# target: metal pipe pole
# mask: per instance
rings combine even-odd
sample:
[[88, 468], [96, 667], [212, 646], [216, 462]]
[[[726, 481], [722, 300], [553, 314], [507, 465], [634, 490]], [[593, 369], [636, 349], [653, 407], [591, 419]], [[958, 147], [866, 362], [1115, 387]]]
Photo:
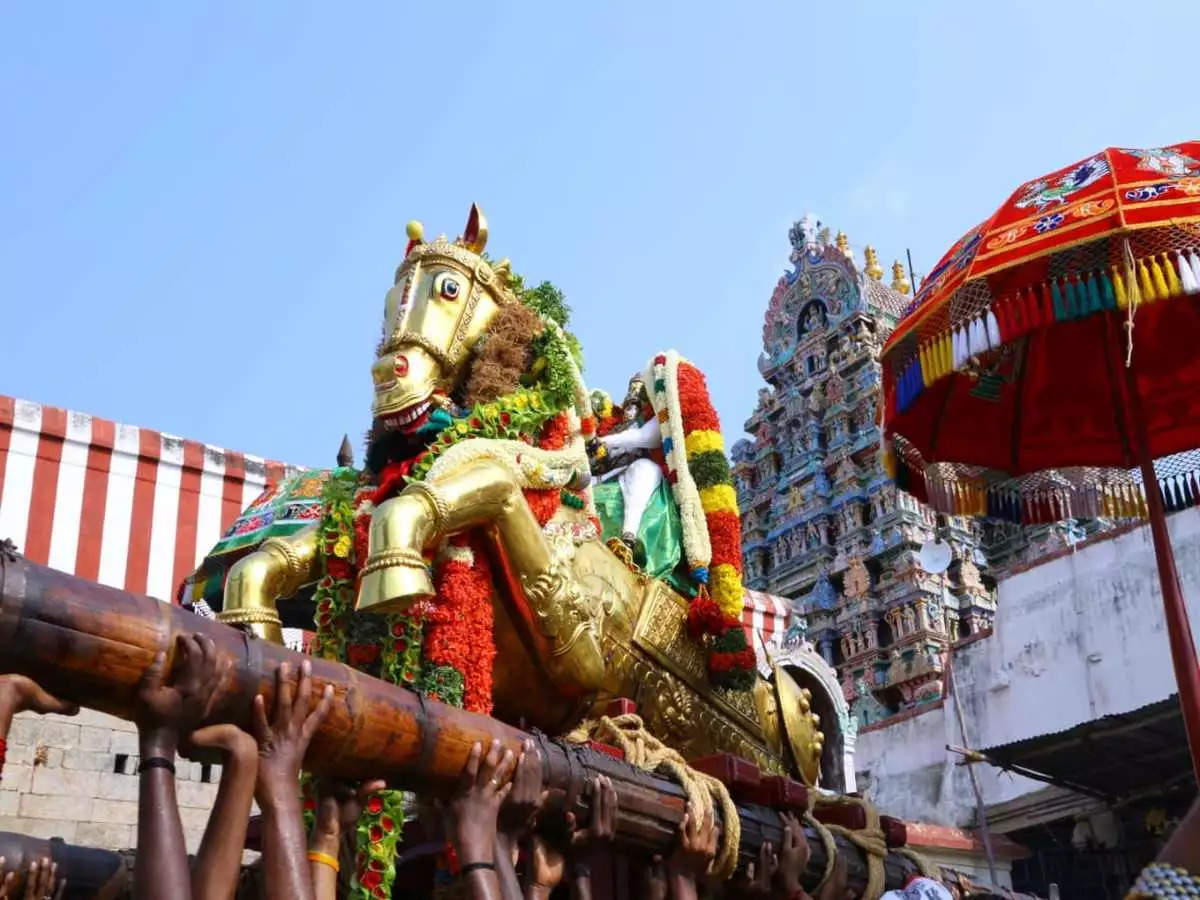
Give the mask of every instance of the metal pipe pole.
[[[980, 833], [984, 848], [989, 871], [989, 876], [993, 884], [998, 884], [994, 856], [986, 810], [981, 788], [974, 767], [968, 767], [968, 772], [976, 802], [977, 814], [979, 818]], [[966, 746], [971, 746], [967, 730], [964, 711], [953, 673], [953, 650], [948, 648], [946, 656], [946, 672], [947, 688], [952, 697], [957, 716], [961, 738]]]
[[1124, 359], [1119, 359], [1117, 364], [1124, 374], [1123, 378], [1126, 428], [1141, 472], [1149, 515], [1149, 524], [1154, 548], [1169, 643], [1194, 773], [1200, 781], [1200, 666], [1168, 531], [1163, 500], [1150, 449], [1144, 415], [1132, 365], [1126, 365]]

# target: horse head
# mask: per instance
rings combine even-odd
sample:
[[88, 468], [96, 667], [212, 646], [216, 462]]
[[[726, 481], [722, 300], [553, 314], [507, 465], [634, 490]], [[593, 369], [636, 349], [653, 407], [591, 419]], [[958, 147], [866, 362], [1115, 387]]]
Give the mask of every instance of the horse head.
[[423, 424], [438, 397], [449, 396], [461, 381], [471, 351], [502, 307], [518, 302], [508, 287], [508, 263], [491, 264], [482, 256], [487, 238], [487, 223], [477, 206], [473, 204], [463, 236], [452, 242], [441, 236], [431, 242], [424, 242], [420, 222], [408, 224], [409, 248], [386, 298], [382, 338], [372, 370], [374, 386], [373, 414], [377, 432], [399, 431], [413, 432]]

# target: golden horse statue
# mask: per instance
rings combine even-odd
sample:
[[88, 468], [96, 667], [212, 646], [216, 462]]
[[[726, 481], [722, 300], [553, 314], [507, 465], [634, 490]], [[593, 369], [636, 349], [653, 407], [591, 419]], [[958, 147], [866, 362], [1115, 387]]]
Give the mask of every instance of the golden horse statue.
[[[567, 364], [575, 384], [565, 412], [566, 432], [560, 447], [548, 449], [502, 436], [455, 438], [454, 425], [431, 446], [436, 452], [403, 463], [399, 492], [370, 506], [366, 558], [358, 560], [356, 611], [389, 615], [410, 612], [436, 597], [429, 556], [456, 536], [478, 534], [491, 562], [495, 663], [492, 670], [494, 715], [561, 735], [617, 698], [632, 698], [651, 732], [691, 758], [723, 751], [749, 759], [766, 772], [791, 774], [816, 785], [824, 739], [806, 691], [778, 666], [770, 682], [756, 673], [751, 690], [717, 690], [709, 682], [704, 645], [687, 632], [688, 600], [666, 583], [646, 576], [600, 541], [587, 502], [562, 503], [544, 523], [529, 502], [530, 491], [588, 498], [589, 468], [583, 422], [590, 413], [589, 395], [573, 363]], [[502, 395], [539, 403], [536, 393], [497, 374], [497, 362], [521, 343], [512, 337], [531, 316], [511, 288], [508, 262], [492, 263], [483, 255], [488, 226], [474, 206], [462, 238], [425, 241], [417, 223], [409, 224], [409, 248], [386, 298], [383, 332], [372, 371], [375, 397], [367, 466], [374, 481], [426, 439], [430, 416], [477, 388], [476, 416], [504, 422]], [[268, 539], [232, 567], [225, 583], [221, 620], [277, 642], [283, 638], [276, 604], [323, 576], [322, 557], [331, 553], [318, 523], [285, 537]], [[554, 322], [533, 317], [536, 332], [562, 338]], [[515, 366], [529, 384], [525, 359]]]

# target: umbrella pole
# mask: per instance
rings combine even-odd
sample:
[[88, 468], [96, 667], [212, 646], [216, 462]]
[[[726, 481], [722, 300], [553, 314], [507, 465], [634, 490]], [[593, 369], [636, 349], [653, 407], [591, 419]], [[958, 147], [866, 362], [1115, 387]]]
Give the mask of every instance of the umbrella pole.
[[1154, 468], [1139, 398], [1132, 370], [1121, 361], [1117, 364], [1125, 371], [1126, 399], [1130, 414], [1128, 424], [1132, 431], [1144, 487], [1164, 609], [1167, 631], [1179, 696], [1195, 776], [1200, 782], [1200, 667], [1166, 522], [1163, 499]]

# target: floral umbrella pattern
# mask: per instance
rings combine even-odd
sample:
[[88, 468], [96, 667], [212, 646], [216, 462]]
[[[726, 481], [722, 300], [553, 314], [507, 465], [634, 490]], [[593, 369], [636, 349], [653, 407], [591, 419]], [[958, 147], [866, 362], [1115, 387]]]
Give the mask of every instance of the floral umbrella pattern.
[[996, 296], [1021, 280], [1020, 266], [1060, 251], [1121, 232], [1200, 219], [1200, 142], [1187, 142], [1169, 147], [1145, 149], [1111, 148], [1065, 168], [1022, 185], [996, 213], [957, 242], [928, 275], [885, 349], [885, 356], [917, 335], [926, 340], [949, 324], [960, 324], [950, 308], [958, 290], [980, 279], [992, 278], [988, 286]]

